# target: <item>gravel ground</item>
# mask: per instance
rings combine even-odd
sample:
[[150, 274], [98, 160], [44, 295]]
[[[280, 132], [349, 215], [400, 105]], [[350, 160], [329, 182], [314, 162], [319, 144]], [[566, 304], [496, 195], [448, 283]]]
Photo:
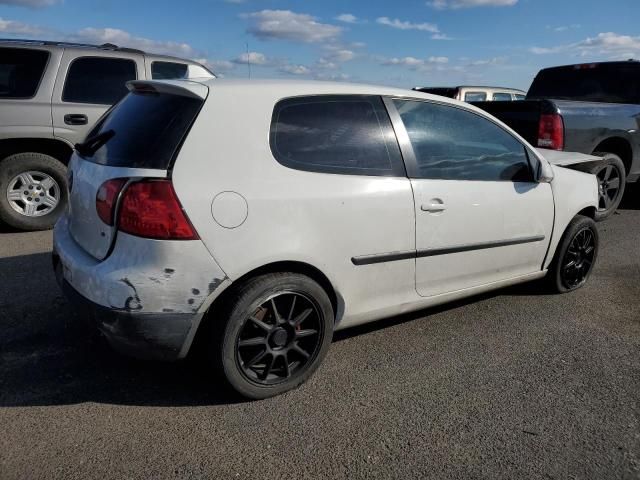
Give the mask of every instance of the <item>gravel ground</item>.
[[569, 295], [544, 295], [537, 284], [523, 285], [408, 316], [394, 318], [337, 334], [325, 363], [306, 386], [282, 396], [259, 402], [241, 402], [216, 384], [195, 361], [172, 364], [148, 363], [121, 358], [90, 337], [57, 288], [50, 266], [51, 233], [0, 232], [0, 479], [107, 478], [334, 478], [640, 479], [640, 189], [629, 193], [619, 213], [601, 225], [601, 252], [594, 274], [586, 287]]

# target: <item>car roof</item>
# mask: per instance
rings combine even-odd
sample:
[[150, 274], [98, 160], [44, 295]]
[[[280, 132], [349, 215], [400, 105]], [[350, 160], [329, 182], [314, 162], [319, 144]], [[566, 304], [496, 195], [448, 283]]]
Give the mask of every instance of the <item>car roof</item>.
[[173, 56], [152, 53], [148, 53], [142, 50], [119, 46], [111, 43], [107, 43], [99, 45], [80, 43], [51, 41], [41, 40], [17, 39], [0, 39], [0, 46], [25, 47], [45, 47], [48, 49], [59, 49], [85, 51], [101, 51], [116, 52], [140, 54], [153, 59], [172, 61], [177, 61], [183, 63], [197, 64], [199, 63], [191, 60]]
[[414, 87], [417, 89], [470, 89], [489, 90], [496, 91], [494, 90], [520, 93], [524, 93], [522, 90], [510, 87], [489, 86], [473, 85], [461, 85], [457, 86], [434, 86]]

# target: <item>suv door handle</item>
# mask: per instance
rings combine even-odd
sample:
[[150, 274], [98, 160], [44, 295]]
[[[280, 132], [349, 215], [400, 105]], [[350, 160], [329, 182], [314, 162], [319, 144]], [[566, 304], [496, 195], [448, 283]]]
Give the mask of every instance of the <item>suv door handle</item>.
[[421, 205], [421, 209], [422, 211], [431, 212], [441, 212], [445, 210], [446, 210], [446, 205], [440, 201], [440, 202], [433, 201], [428, 203], [424, 204]]
[[64, 120], [65, 124], [70, 125], [86, 125], [88, 122], [88, 118], [86, 115], [82, 114], [67, 114], [64, 116]]

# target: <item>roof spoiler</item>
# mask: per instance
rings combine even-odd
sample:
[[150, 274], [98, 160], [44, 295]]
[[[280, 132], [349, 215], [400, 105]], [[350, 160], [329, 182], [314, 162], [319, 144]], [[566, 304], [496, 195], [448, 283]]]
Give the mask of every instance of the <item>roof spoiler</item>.
[[207, 97], [209, 89], [206, 85], [196, 82], [183, 80], [169, 81], [158, 81], [135, 80], [125, 83], [130, 92], [146, 93], [164, 93], [188, 97], [203, 100]]

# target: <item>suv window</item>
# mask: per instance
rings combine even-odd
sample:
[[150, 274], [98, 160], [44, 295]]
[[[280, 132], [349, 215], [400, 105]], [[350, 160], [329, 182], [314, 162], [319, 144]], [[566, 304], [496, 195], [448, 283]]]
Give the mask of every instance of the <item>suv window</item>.
[[466, 92], [464, 100], [467, 102], [486, 101], [488, 95], [484, 92]]
[[0, 48], [0, 98], [30, 98], [35, 96], [46, 67], [49, 56], [48, 52], [41, 50], [35, 50], [19, 48]]
[[525, 100], [525, 95], [523, 94], [514, 94], [514, 99], [517, 101]]
[[98, 104], [110, 105], [115, 103], [127, 94], [126, 82], [137, 78], [135, 61], [128, 59], [101, 57], [80, 57], [73, 61], [69, 68], [62, 96], [62, 100], [66, 102]]
[[516, 138], [496, 124], [477, 114], [455, 107], [427, 102], [394, 100], [396, 106], [408, 133], [416, 158], [416, 166], [408, 173], [415, 178], [443, 179], [452, 180], [514, 181], [521, 182], [533, 181], [525, 148]]
[[160, 61], [154, 61], [151, 63], [152, 79], [180, 79], [188, 77], [188, 64]]
[[512, 99], [511, 94], [507, 93], [494, 93], [493, 96], [493, 101], [512, 101]]
[[270, 136], [271, 149], [277, 161], [287, 167], [317, 172], [365, 175], [392, 176], [405, 176], [396, 139], [387, 113], [381, 98], [377, 96], [327, 96], [300, 97], [283, 100], [276, 105], [273, 113]]

